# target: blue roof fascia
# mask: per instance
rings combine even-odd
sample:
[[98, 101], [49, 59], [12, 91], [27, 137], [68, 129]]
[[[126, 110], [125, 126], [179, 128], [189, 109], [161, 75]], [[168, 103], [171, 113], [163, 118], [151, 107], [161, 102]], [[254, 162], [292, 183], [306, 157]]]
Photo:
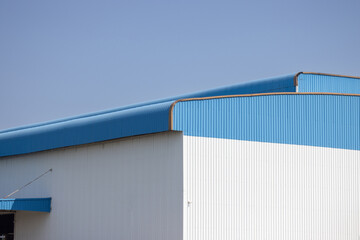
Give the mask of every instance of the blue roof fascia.
[[50, 212], [51, 210], [51, 198], [21, 198], [19, 199], [0, 199], [0, 210], [13, 211], [29, 211], [46, 212]]
[[29, 153], [57, 148], [77, 145], [108, 140], [124, 137], [160, 132], [168, 130], [168, 113], [172, 102], [166, 102], [157, 104], [151, 105], [93, 116], [84, 118], [77, 118], [65, 122], [61, 122], [35, 127], [27, 128], [20, 130], [7, 132], [0, 134], [0, 156], [5, 156]]

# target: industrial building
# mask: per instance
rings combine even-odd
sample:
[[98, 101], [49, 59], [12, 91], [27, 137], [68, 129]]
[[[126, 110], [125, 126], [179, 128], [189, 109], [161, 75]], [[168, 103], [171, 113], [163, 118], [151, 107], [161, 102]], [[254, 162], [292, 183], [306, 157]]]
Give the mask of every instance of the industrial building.
[[299, 239], [359, 240], [359, 185], [358, 162], [360, 158], [360, 79], [356, 77], [301, 72], [297, 74], [250, 82], [192, 94], [44, 123], [0, 131], [0, 198], [0, 234], [8, 239], [25, 240], [71, 239], [192, 240], [230, 239], [277, 240]]

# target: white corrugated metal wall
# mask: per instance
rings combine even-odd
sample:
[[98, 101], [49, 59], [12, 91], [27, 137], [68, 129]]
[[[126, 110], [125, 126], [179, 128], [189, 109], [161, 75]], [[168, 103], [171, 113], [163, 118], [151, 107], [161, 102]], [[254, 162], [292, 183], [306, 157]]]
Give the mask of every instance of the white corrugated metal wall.
[[[0, 165], [1, 194], [5, 195], [52, 166], [54, 172], [20, 192], [16, 197], [53, 197], [53, 208], [50, 214], [44, 213], [16, 212], [15, 239], [183, 239], [199, 239], [358, 239], [359, 194], [357, 161], [360, 157], [360, 151], [306, 146], [268, 143], [212, 138], [183, 136], [178, 131], [130, 138], [103, 143], [87, 145], [13, 157], [2, 158]], [[184, 180], [184, 195], [182, 191]]]
[[15, 197], [52, 197], [52, 213], [17, 212], [15, 218], [15, 240], [85, 239], [182, 239], [182, 162], [183, 156], [182, 133], [168, 132], [87, 145], [4, 158], [0, 159], [0, 194], [4, 196], [28, 182], [49, 168], [53, 169], [52, 173], [45, 176], [18, 193]]
[[323, 239], [332, 240], [358, 239], [359, 211], [358, 161], [360, 157], [360, 151], [318, 147], [232, 140], [227, 139], [184, 136], [184, 239], [190, 240], [231, 239], [266, 239], [270, 240], [307, 239]]

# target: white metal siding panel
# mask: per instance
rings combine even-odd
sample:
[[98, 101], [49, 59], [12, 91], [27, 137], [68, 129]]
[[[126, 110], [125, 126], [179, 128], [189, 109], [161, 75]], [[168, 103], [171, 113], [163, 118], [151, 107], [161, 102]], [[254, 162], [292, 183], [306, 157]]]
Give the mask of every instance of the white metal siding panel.
[[307, 146], [254, 142], [227, 139], [184, 136], [184, 239], [190, 240], [231, 239], [274, 240], [297, 239], [301, 240], [320, 239], [335, 240], [358, 239], [359, 212], [358, 163], [360, 156], [360, 151]]
[[52, 197], [52, 211], [48, 213], [16, 212], [15, 232], [16, 240], [85, 239], [182, 239], [182, 181], [182, 134], [173, 132], [163, 133], [129, 138], [107, 142], [5, 158], [0, 159], [0, 194], [4, 196], [48, 169], [52, 167], [54, 171], [18, 193], [15, 197]]

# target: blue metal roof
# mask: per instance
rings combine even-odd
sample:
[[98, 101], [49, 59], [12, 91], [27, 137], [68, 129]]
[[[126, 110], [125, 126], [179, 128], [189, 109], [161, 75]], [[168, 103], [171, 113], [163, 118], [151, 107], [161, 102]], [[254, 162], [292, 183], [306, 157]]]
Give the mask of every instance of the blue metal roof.
[[128, 109], [89, 116], [76, 118], [69, 120], [35, 126], [12, 131], [6, 131], [0, 134], [0, 156], [4, 156], [28, 153], [76, 145], [108, 140], [123, 137], [160, 132], [168, 130], [168, 111], [172, 102], [166, 102], [150, 105], [146, 105], [142, 107]]
[[21, 199], [0, 199], [0, 210], [13, 211], [31, 211], [46, 212], [50, 212], [51, 210], [51, 198], [23, 198]]
[[[169, 130], [169, 112], [173, 103], [179, 99], [198, 98], [247, 94], [283, 92], [295, 92], [297, 82], [299, 90], [310, 89], [302, 86], [302, 84], [306, 84], [302, 77], [308, 73], [302, 73], [256, 81], [190, 94], [119, 108], [63, 119], [42, 123], [0, 131], [0, 157], [34, 152], [102, 141], [131, 136], [161, 132]], [[317, 91], [321, 92], [321, 84], [318, 84]], [[355, 85], [355, 81], [350, 83]]]
[[26, 129], [37, 127], [46, 126], [53, 124], [72, 121], [84, 118], [93, 117], [106, 114], [132, 109], [143, 107], [151, 105], [173, 101], [180, 99], [199, 97], [220, 96], [227, 95], [246, 94], [255, 93], [278, 92], [295, 92], [294, 79], [297, 74], [293, 74], [284, 76], [252, 81], [239, 84], [209, 90], [167, 98], [138, 104], [135, 104], [123, 107], [107, 110], [91, 113], [81, 115], [47, 122], [29, 125], [13, 128], [2, 130], [1, 129], [0, 134], [10, 132]]
[[281, 91], [296, 91], [293, 82], [295, 74], [291, 75], [246, 83], [190, 94], [140, 104], [73, 117], [37, 124], [0, 131], [0, 157], [5, 156], [29, 153], [57, 148], [77, 145], [108, 140], [124, 137], [160, 132], [169, 130], [169, 110], [172, 103], [178, 99], [194, 97], [202, 97], [228, 95], [248, 93], [274, 92]]

